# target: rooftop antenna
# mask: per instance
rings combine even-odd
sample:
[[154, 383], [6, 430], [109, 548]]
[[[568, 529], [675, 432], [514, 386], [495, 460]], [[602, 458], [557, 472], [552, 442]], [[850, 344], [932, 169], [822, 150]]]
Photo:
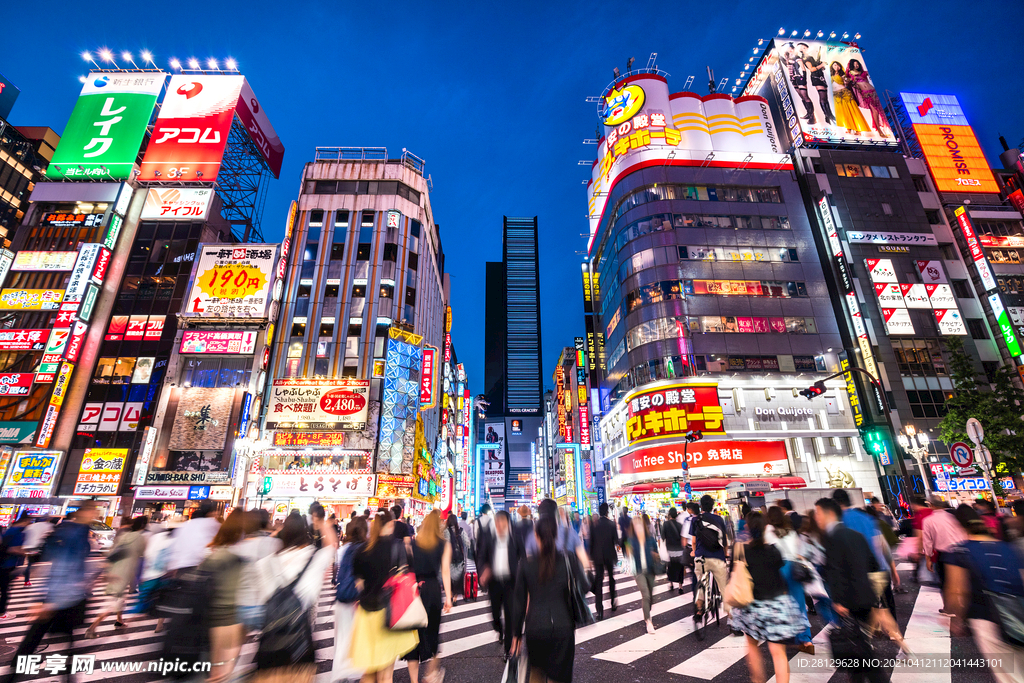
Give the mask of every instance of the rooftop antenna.
[[713, 71], [710, 66], [707, 66], [707, 72], [709, 80], [708, 84], [709, 94], [716, 94], [716, 86]]

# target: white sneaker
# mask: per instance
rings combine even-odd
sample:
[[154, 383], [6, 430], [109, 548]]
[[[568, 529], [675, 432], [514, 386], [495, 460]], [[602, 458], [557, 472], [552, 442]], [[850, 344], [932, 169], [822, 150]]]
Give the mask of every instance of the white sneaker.
[[652, 634], [655, 633], [655, 628], [652, 620], [647, 620], [646, 622], [647, 632], [648, 634]]
[[15, 618], [15, 614], [8, 612], [3, 613], [5, 614], [0, 615], [0, 620], [6, 620]]

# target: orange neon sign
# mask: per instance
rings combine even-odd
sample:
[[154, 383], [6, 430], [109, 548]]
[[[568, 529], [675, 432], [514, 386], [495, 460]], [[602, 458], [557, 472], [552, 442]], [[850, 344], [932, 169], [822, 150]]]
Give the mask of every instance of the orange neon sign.
[[967, 125], [914, 124], [913, 128], [923, 151], [939, 192], [973, 192], [998, 193], [999, 189], [988, 163], [971, 127]]

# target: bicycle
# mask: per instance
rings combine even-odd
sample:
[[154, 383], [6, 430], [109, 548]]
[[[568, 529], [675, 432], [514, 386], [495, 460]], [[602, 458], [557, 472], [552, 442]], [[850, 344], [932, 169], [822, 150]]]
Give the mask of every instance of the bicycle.
[[[695, 634], [698, 640], [704, 640], [704, 629], [710, 622], [712, 615], [714, 615], [717, 629], [720, 625], [721, 609], [723, 605], [722, 595], [713, 574], [706, 566], [705, 558], [700, 557], [695, 559], [695, 566], [698, 561], [704, 570], [695, 590], [694, 600], [695, 610], [694, 614]], [[696, 604], [703, 604], [703, 610], [697, 611]]]

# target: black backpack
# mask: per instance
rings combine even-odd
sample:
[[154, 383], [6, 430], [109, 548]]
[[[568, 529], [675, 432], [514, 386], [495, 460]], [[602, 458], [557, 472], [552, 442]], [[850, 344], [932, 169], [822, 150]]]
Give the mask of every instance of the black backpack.
[[294, 591], [294, 587], [308, 569], [316, 554], [315, 550], [305, 566], [288, 585], [278, 588], [267, 602], [264, 624], [255, 658], [257, 670], [264, 670], [315, 662], [312, 627], [307, 609], [304, 609], [300, 600]]
[[465, 563], [465, 553], [462, 538], [462, 531], [459, 527], [454, 532], [450, 532], [451, 540], [452, 551], [451, 552], [451, 565], [459, 565]]
[[[165, 661], [177, 660], [195, 663], [208, 660], [210, 651], [208, 610], [215, 591], [215, 577], [213, 572], [196, 567], [181, 570], [167, 590], [162, 592], [162, 599], [157, 608], [157, 615], [169, 620], [164, 641], [162, 656]], [[171, 678], [186, 678], [192, 667], [181, 667], [171, 674]]]
[[704, 551], [713, 552], [722, 550], [723, 531], [712, 522], [704, 519], [704, 514], [711, 514], [709, 513], [703, 513], [694, 519], [692, 524], [693, 534], [700, 543]]

